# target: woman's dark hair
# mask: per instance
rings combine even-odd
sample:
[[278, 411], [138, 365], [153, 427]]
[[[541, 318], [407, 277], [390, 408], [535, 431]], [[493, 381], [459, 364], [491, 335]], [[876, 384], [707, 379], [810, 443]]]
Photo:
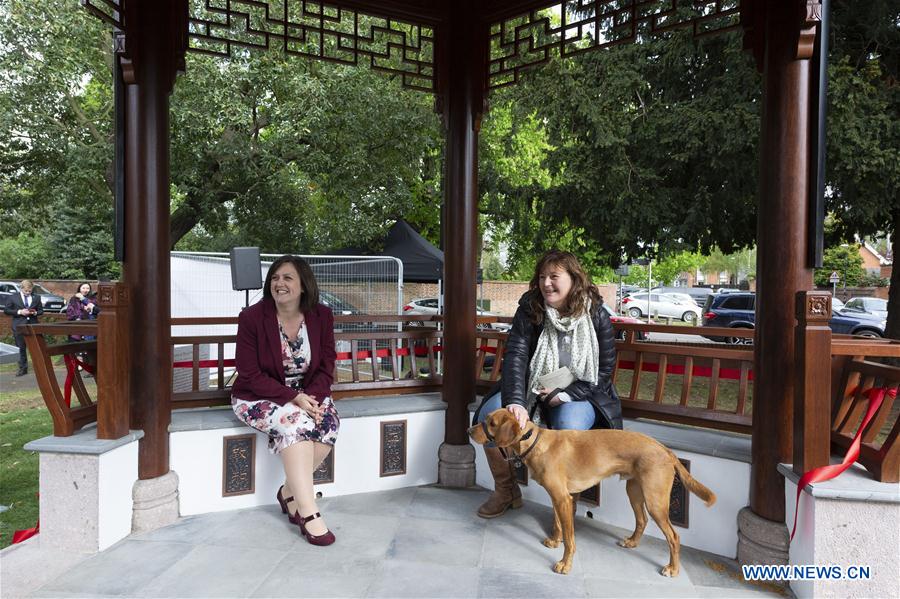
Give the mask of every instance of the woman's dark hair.
[[537, 325], [542, 324], [546, 307], [539, 286], [540, 274], [548, 268], [561, 268], [567, 271], [572, 280], [572, 287], [563, 304], [559, 309], [560, 316], [580, 316], [585, 310], [586, 300], [590, 300], [592, 309], [597, 309], [602, 301], [598, 291], [574, 254], [556, 249], [546, 251], [538, 261], [535, 267], [534, 275], [529, 283], [530, 296], [528, 302], [530, 308], [532, 322]]
[[75, 294], [80, 293], [80, 288], [84, 285], [88, 285], [89, 287], [89, 294], [93, 291], [93, 287], [92, 286], [89, 282], [85, 281], [83, 281], [77, 285]]
[[264, 298], [273, 300], [271, 289], [271, 281], [274, 273], [282, 266], [287, 263], [293, 265], [299, 276], [302, 290], [299, 305], [300, 310], [305, 313], [314, 309], [319, 304], [319, 292], [317, 282], [309, 264], [303, 259], [297, 256], [289, 255], [284, 255], [274, 261], [267, 273], [263, 289], [263, 294]]

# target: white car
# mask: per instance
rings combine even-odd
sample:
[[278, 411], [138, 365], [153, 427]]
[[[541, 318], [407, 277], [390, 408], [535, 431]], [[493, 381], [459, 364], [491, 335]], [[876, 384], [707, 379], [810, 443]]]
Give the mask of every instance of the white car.
[[[438, 298], [419, 298], [412, 300], [403, 307], [403, 315], [435, 315], [443, 313], [438, 306]], [[496, 322], [485, 326], [494, 330], [506, 332], [511, 328], [511, 323], [502, 323]], [[499, 316], [498, 314], [476, 307], [476, 316]]]
[[887, 318], [887, 300], [874, 297], [855, 297], [848, 300], [840, 310], [853, 313], [867, 313], [885, 319]]
[[648, 293], [637, 293], [622, 299], [622, 311], [635, 318], [639, 318], [648, 314], [666, 317], [677, 318], [692, 324], [698, 321], [702, 311], [693, 300], [686, 302], [665, 293], [649, 293], [649, 308], [648, 306]]
[[692, 304], [700, 307], [696, 300], [690, 295], [686, 293], [674, 292], [665, 292], [665, 296], [666, 295], [676, 298], [684, 304], [690, 305]]

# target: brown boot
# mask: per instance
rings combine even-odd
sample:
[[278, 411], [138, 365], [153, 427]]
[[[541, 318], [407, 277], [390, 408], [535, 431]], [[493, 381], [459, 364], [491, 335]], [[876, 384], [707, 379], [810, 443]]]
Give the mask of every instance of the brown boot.
[[496, 447], [485, 447], [485, 452], [490, 469], [494, 479], [495, 489], [486, 502], [479, 507], [477, 514], [483, 518], [494, 518], [500, 516], [508, 509], [514, 509], [522, 507], [521, 491], [515, 478], [515, 469], [512, 463], [506, 461]]

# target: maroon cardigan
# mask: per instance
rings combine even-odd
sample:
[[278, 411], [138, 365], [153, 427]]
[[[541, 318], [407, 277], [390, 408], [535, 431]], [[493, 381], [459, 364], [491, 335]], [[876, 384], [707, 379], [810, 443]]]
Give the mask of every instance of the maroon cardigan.
[[[243, 310], [239, 317], [236, 347], [236, 367], [238, 375], [232, 389], [233, 396], [248, 401], [268, 400], [284, 405], [292, 400], [299, 392], [285, 385], [285, 376], [281, 350], [281, 342], [274, 299], [265, 299]], [[304, 392], [316, 399], [320, 403], [331, 394], [336, 356], [333, 326], [334, 322], [332, 310], [319, 303], [315, 309], [304, 315], [312, 354], [308, 371], [304, 375]]]

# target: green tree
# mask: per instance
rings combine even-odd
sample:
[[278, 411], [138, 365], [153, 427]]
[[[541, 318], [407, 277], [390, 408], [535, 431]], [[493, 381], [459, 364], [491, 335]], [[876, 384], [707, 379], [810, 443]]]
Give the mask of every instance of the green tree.
[[[286, 57], [274, 49], [264, 53], [237, 54], [229, 61], [189, 52], [186, 73], [178, 77], [171, 100], [171, 242], [177, 248], [224, 250], [234, 245], [259, 245], [263, 250], [321, 252], [349, 245], [369, 247], [395, 219], [402, 216], [420, 228], [433, 243], [439, 241], [440, 185], [442, 137], [431, 97], [402, 89], [397, 82], [374, 71]], [[51, 276], [111, 276], [117, 272], [111, 257], [112, 209], [111, 178], [112, 153], [111, 43], [108, 28], [71, 0], [50, 0], [38, 3], [12, 0], [1, 8], [4, 23], [0, 36], [0, 236], [6, 240], [26, 230], [53, 241], [44, 259]]]
[[828, 248], [823, 253], [823, 268], [817, 269], [814, 274], [814, 281], [817, 286], [831, 286], [829, 279], [832, 272], [837, 272], [840, 277], [839, 285], [855, 287], [867, 279], [867, 273], [863, 267], [864, 263], [856, 245], [841, 244], [841, 245]]
[[653, 273], [660, 281], [664, 285], [672, 285], [681, 273], [693, 272], [703, 264], [704, 260], [703, 256], [696, 252], [684, 251], [667, 256], [653, 265]]

